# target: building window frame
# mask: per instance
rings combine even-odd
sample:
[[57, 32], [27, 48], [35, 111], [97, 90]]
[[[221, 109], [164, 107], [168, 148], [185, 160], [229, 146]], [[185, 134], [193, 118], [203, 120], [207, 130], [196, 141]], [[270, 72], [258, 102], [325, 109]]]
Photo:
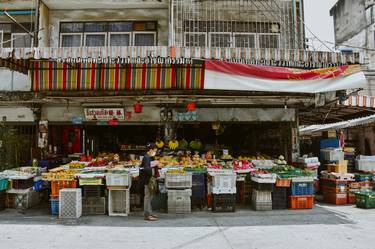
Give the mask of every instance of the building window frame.
[[233, 32], [208, 32], [208, 44], [211, 49], [212, 47], [212, 43], [211, 36], [217, 34], [229, 34], [230, 36], [230, 43], [231, 43], [229, 47], [224, 47], [227, 48], [232, 48], [233, 46], [234, 39], [233, 38]]
[[83, 33], [84, 37], [83, 44], [82, 43], [80, 44], [84, 46], [85, 47], [89, 47], [86, 44], [88, 34], [89, 35], [104, 35], [104, 44], [105, 42], [104, 46], [107, 46], [107, 36], [108, 32], [85, 32]]
[[260, 44], [261, 44], [260, 39], [260, 38], [262, 35], [277, 36], [277, 43], [278, 43], [276, 48], [272, 48], [275, 49], [279, 49], [281, 44], [280, 45], [281, 39], [281, 34], [279, 33], [257, 33], [257, 40], [258, 44], [257, 48], [261, 49]]
[[114, 34], [125, 35], [129, 35], [129, 46], [132, 46], [133, 42], [132, 43], [133, 38], [132, 36], [132, 32], [115, 32], [111, 31], [113, 32], [108, 32], [108, 38], [107, 36], [108, 41], [107, 42], [107, 46], [112, 46], [110, 45], [111, 43], [111, 35]]
[[[254, 38], [254, 47], [252, 48], [258, 48], [258, 40], [257, 33], [245, 32], [233, 32], [233, 39], [232, 48], [237, 48], [236, 45], [236, 35], [248, 35], [248, 36], [252, 35]], [[247, 48], [246, 46], [245, 48]]]
[[132, 34], [132, 46], [136, 46], [135, 43], [135, 36], [138, 34], [153, 34], [154, 36], [154, 45], [152, 46], [156, 46], [157, 45], [156, 41], [157, 43], [157, 32], [155, 31], [133, 31]]
[[79, 32], [75, 32], [77, 33], [60, 33], [60, 47], [63, 47], [62, 40], [63, 36], [75, 36], [80, 35], [81, 39], [80, 37], [80, 47], [82, 47], [83, 43], [83, 33]]
[[31, 37], [29, 33], [23, 32], [14, 32], [16, 33], [11, 33], [11, 48], [14, 48], [14, 41], [16, 40], [15, 36], [20, 36], [18, 35], [24, 36], [28, 36], [26, 35], [30, 36], [30, 47], [21, 47], [24, 48], [32, 48], [33, 46], [33, 37]]
[[4, 34], [3, 30], [0, 30], [0, 48], [3, 48], [4, 40]]
[[204, 35], [205, 39], [205, 47], [207, 47], [208, 43], [208, 39], [207, 41], [208, 37], [207, 32], [184, 32], [184, 47], [187, 47], [186, 42], [187, 42], [186, 39], [186, 35], [193, 34], [193, 35], [195, 34], [200, 35]]

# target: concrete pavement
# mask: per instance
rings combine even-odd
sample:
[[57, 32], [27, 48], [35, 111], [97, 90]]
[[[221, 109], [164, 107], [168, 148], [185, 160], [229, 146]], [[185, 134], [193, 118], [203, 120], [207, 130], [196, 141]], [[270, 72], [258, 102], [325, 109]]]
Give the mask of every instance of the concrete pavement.
[[288, 210], [264, 212], [257, 212], [246, 209], [242, 209], [234, 213], [220, 213], [214, 214], [208, 211], [195, 212], [189, 215], [176, 215], [160, 214], [161, 221], [150, 223], [142, 220], [142, 213], [134, 213], [129, 217], [125, 218], [119, 217], [97, 216], [83, 217], [77, 222], [73, 221], [62, 221], [50, 216], [47, 209], [36, 209], [25, 212], [10, 210], [0, 212], [0, 248], [22, 249], [36, 248], [40, 249], [61, 248], [87, 249], [106, 248], [169, 248], [253, 248], [266, 249], [270, 248], [285, 249], [295, 248], [312, 249], [318, 248], [325, 249], [350, 249], [374, 249], [373, 236], [375, 229], [375, 210], [366, 210], [358, 209], [353, 206], [332, 206], [318, 203], [313, 210]]

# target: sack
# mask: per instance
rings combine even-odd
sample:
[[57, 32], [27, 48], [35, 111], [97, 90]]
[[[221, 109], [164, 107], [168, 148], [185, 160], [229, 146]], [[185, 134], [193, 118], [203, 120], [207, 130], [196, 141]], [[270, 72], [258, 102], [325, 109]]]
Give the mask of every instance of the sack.
[[157, 181], [155, 177], [151, 177], [149, 181], [148, 187], [149, 191], [150, 194], [152, 195], [156, 195], [158, 191], [158, 186]]

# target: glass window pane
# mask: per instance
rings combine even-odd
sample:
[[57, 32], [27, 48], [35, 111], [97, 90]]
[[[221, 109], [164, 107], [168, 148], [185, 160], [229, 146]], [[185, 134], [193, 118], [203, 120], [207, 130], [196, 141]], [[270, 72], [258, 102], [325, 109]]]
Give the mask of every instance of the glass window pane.
[[137, 33], [139, 34], [135, 34], [135, 37], [134, 46], [155, 46], [155, 34], [147, 34]]
[[188, 33], [186, 34], [185, 35], [185, 46], [189, 47], [198, 46], [205, 47], [206, 45], [206, 34], [205, 34]]
[[64, 33], [68, 33], [79, 32], [83, 32], [83, 23], [61, 23], [61, 31], [59, 32]]
[[[3, 34], [3, 42], [6, 42], [4, 43], [2, 45], [2, 47], [7, 48], [11, 47], [11, 40], [12, 38], [10, 33], [5, 33], [7, 34]], [[5, 41], [9, 41], [7, 42]]]
[[108, 27], [110, 32], [121, 32], [132, 31], [132, 22], [115, 22], [111, 23], [108, 23], [109, 27]]
[[231, 47], [231, 34], [211, 34], [210, 37], [211, 47]]
[[106, 23], [93, 22], [91, 23], [85, 23], [85, 32], [105, 32], [106, 30]]
[[1, 30], [5, 33], [10, 33], [12, 32], [11, 28], [12, 30], [12, 25], [10, 24], [6, 24], [0, 23], [0, 30]]
[[13, 34], [13, 47], [16, 48], [22, 48], [31, 47], [32, 43], [32, 39], [30, 35], [24, 34]]
[[81, 35], [63, 35], [61, 39], [61, 47], [80, 47], [81, 45]]
[[[20, 25], [14, 24], [13, 27], [13, 31], [11, 32], [16, 33], [23, 33], [26, 31], [19, 26]], [[21, 25], [27, 29], [29, 31], [33, 30], [32, 25], [32, 23], [21, 23]]]
[[262, 48], [279, 48], [279, 39], [278, 35], [268, 35], [263, 34], [259, 35], [259, 47]]
[[255, 48], [255, 35], [251, 34], [236, 34], [235, 37], [235, 47], [250, 48]]
[[128, 34], [110, 34], [110, 46], [130, 46], [130, 35]]
[[86, 35], [86, 41], [85, 46], [89, 47], [104, 46], [106, 45], [105, 40], [105, 35], [103, 34], [88, 34], [90, 35]]

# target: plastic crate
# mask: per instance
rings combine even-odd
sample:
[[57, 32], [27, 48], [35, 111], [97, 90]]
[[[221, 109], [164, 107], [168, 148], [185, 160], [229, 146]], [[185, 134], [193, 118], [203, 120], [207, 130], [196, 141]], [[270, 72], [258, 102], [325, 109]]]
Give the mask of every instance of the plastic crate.
[[252, 181], [252, 189], [254, 189], [260, 191], [268, 191], [272, 192], [274, 187], [274, 184], [272, 183], [261, 183]]
[[291, 192], [290, 190], [291, 196], [301, 196], [310, 195], [314, 195], [314, 183], [313, 181], [311, 182], [292, 182], [291, 185]]
[[327, 164], [327, 171], [330, 173], [342, 173], [346, 174], [348, 172], [347, 168], [348, 168], [346, 163], [346, 165], [334, 164]]
[[130, 188], [132, 180], [131, 175], [126, 173], [118, 174], [111, 173], [106, 175], [106, 185], [110, 187], [126, 187]]
[[288, 196], [289, 190], [290, 189], [283, 187], [276, 187], [272, 193], [272, 208], [273, 210], [286, 209], [288, 208], [288, 200], [289, 194]]
[[289, 205], [290, 209], [312, 209], [314, 204], [314, 196], [290, 196], [289, 199]]
[[[40, 195], [39, 193], [34, 191], [32, 187], [28, 189], [15, 189], [7, 190], [7, 195], [9, 195], [9, 200], [8, 204], [10, 208], [25, 209], [35, 206], [40, 203]], [[12, 195], [14, 197], [10, 197]], [[11, 203], [9, 202], [13, 202], [14, 203]]]
[[372, 160], [356, 160], [355, 162], [355, 166], [357, 170], [362, 171], [366, 171], [364, 172], [371, 171], [375, 171], [375, 160], [371, 159]]
[[37, 180], [39, 181], [35, 181], [33, 184], [33, 187], [34, 191], [39, 191], [43, 188], [44, 184], [44, 181], [42, 180]]
[[326, 161], [332, 162], [341, 161], [339, 160], [344, 160], [344, 152], [339, 150], [323, 149], [322, 148], [321, 153], [322, 159]]
[[201, 185], [196, 185], [198, 186], [193, 186], [192, 189], [192, 197], [195, 198], [199, 199], [200, 198], [205, 198], [206, 194], [206, 190], [204, 184], [203, 186]]
[[328, 187], [343, 188], [347, 188], [349, 182], [345, 180], [326, 179], [322, 179], [320, 180], [321, 184], [321, 188]]
[[166, 173], [165, 184], [165, 185], [167, 189], [188, 189], [192, 187], [192, 173], [188, 172], [181, 174]]
[[348, 196], [348, 204], [355, 204], [356, 202], [356, 198], [355, 193], [350, 193], [349, 191]]
[[371, 208], [375, 208], [375, 193], [373, 192], [362, 192], [358, 193], [355, 193], [356, 199], [356, 206], [360, 208], [370, 209]]
[[291, 179], [283, 179], [277, 178], [276, 181], [276, 187], [284, 187], [289, 188], [291, 184]]
[[323, 194], [324, 192], [337, 193], [347, 193], [349, 189], [348, 188], [341, 185], [339, 186], [341, 187], [333, 187], [323, 186], [322, 189]]
[[129, 189], [110, 189], [109, 191], [108, 206], [108, 210], [109, 216], [128, 216], [130, 212], [130, 194]]
[[236, 202], [236, 195], [234, 194], [215, 194], [213, 195], [212, 204], [212, 211], [215, 212], [235, 212]]
[[189, 188], [184, 190], [168, 190], [168, 213], [176, 213], [178, 214], [191, 213], [191, 198], [192, 192]]
[[17, 179], [11, 180], [12, 189], [28, 189], [33, 187], [34, 182], [33, 178], [28, 178], [30, 179]]
[[273, 206], [272, 202], [268, 203], [260, 203], [254, 202], [256, 203], [252, 203], [252, 206], [255, 211], [272, 211], [272, 206]]
[[104, 197], [83, 197], [82, 200], [82, 214], [85, 215], [102, 215], [106, 214], [106, 198]]
[[92, 197], [97, 198], [106, 196], [105, 195], [105, 191], [104, 186], [100, 185], [95, 186], [85, 185], [86, 186], [82, 186], [82, 196], [85, 197]]
[[54, 215], [59, 215], [59, 199], [57, 198], [52, 199], [50, 200], [51, 204], [51, 214]]
[[252, 202], [255, 203], [272, 203], [272, 192], [268, 191], [263, 191], [253, 190], [252, 195]]
[[323, 192], [323, 198], [324, 202], [336, 205], [344, 205], [348, 203], [348, 197], [347, 193], [339, 193], [327, 192]]
[[4, 191], [0, 191], [0, 211], [4, 210], [6, 207], [6, 192]]
[[82, 213], [82, 190], [78, 188], [79, 189], [61, 189], [60, 193], [59, 194], [59, 218], [76, 219], [81, 217]]
[[98, 185], [102, 185], [103, 183], [103, 179], [101, 178], [80, 178], [79, 180], [79, 184], [80, 186], [95, 185], [93, 186]]
[[320, 141], [320, 147], [321, 149], [332, 148], [340, 148], [340, 140], [338, 139], [324, 139]]
[[0, 191], [7, 190], [9, 186], [9, 180], [6, 178], [0, 178]]
[[192, 176], [192, 186], [205, 186], [205, 182], [206, 176], [205, 174], [195, 173], [193, 173]]
[[57, 198], [59, 197], [59, 193], [61, 189], [73, 188], [77, 188], [77, 180], [62, 180], [58, 181], [52, 181], [51, 184], [51, 197], [53, 198]]
[[212, 177], [212, 186], [213, 188], [224, 189], [232, 189], [236, 188], [236, 174], [234, 173], [231, 173], [227, 174], [213, 174]]

